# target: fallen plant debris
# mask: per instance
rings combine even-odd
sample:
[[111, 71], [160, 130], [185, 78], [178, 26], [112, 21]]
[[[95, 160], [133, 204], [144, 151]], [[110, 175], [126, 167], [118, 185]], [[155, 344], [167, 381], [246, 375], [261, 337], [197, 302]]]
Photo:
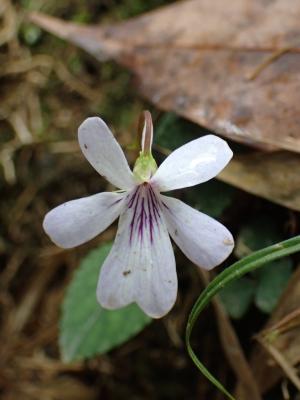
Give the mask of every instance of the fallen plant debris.
[[[260, 0], [233, 0], [225, 6], [223, 0], [217, 0], [212, 3], [208, 0], [190, 0], [176, 2], [169, 6], [118, 24], [110, 24], [85, 26], [56, 19], [52, 17], [36, 13], [29, 15], [31, 20], [58, 36], [83, 48], [100, 60], [112, 58], [131, 69], [138, 76], [141, 93], [157, 106], [165, 110], [173, 110], [185, 117], [211, 130], [240, 142], [264, 148], [277, 148], [300, 152], [300, 140], [298, 110], [299, 96], [299, 71], [298, 67], [300, 54], [300, 32], [297, 16], [300, 11], [300, 4], [292, 0], [278, 0], [267, 2]], [[255, 79], [252, 75], [258, 67], [265, 64], [265, 59], [274, 53], [279, 57], [264, 68]], [[277, 52], [282, 52], [280, 58]]]
[[[170, 319], [149, 327], [144, 333], [112, 353], [86, 362], [62, 363], [58, 345], [60, 310], [66, 288], [83, 255], [101, 243], [110, 241], [115, 234], [113, 226], [102, 237], [79, 250], [64, 252], [52, 245], [42, 230], [42, 222], [47, 210], [63, 201], [101, 190], [111, 190], [79, 156], [79, 148], [75, 135], [79, 123], [90, 114], [102, 114], [118, 128], [119, 138], [124, 148], [132, 142], [131, 131], [136, 128], [134, 118], [146, 105], [125, 88], [130, 78], [126, 72], [112, 64], [100, 68], [88, 57], [82, 55], [75, 49], [67, 49], [57, 40], [44, 35], [35, 27], [24, 22], [25, 7], [33, 5], [63, 15], [80, 16], [82, 12], [80, 1], [65, 1], [63, 10], [56, 1], [21, 2], [2, 0], [0, 4], [0, 150], [1, 157], [0, 184], [1, 197], [0, 224], [0, 308], [1, 312], [0, 329], [1, 346], [0, 353], [0, 397], [6, 400], [22, 399], [27, 400], [97, 400], [99, 396], [107, 398], [155, 398], [159, 389], [162, 396], [175, 398], [191, 397], [197, 392], [201, 398], [213, 392], [204, 378], [200, 378], [189, 362], [183, 345], [174, 345], [174, 337], [181, 335], [184, 329], [185, 314], [175, 312]], [[199, 288], [189, 277], [188, 271], [183, 279], [191, 282], [191, 293], [184, 299], [179, 300], [188, 311]], [[210, 354], [216, 350], [208, 327], [207, 333], [202, 332], [206, 345], [204, 358], [213, 365]], [[109, 18], [117, 12], [117, 7], [111, 5], [99, 10]], [[86, 5], [86, 12], [93, 17], [99, 1]], [[183, 375], [187, 385], [173, 382], [174, 371]], [[173, 372], [161, 382], [161, 377], [168, 368], [172, 360]], [[230, 370], [217, 367], [225, 379], [230, 376]], [[133, 161], [136, 151], [128, 151], [129, 160]], [[163, 364], [159, 354], [165, 354]], [[149, 344], [145, 347], [145, 337]]]
[[251, 365], [255, 367], [256, 371], [255, 375], [262, 392], [266, 392], [273, 384], [279, 380], [282, 374], [286, 374], [296, 385], [299, 391], [299, 379], [296, 371], [292, 368], [299, 363], [300, 359], [299, 334], [300, 329], [299, 314], [299, 295], [300, 297], [299, 269], [297, 269], [290, 281], [283, 294], [277, 307], [263, 330], [254, 337], [259, 341], [253, 349], [251, 357]]
[[[267, 3], [261, 0], [235, 0], [224, 7], [224, 1], [191, 0], [176, 2], [169, 6], [118, 24], [85, 25], [72, 23], [34, 12], [28, 17], [35, 23], [60, 37], [81, 47], [101, 61], [113, 59], [133, 72], [137, 78], [139, 90], [142, 95], [162, 110], [173, 111], [202, 126], [234, 140], [271, 153], [260, 157], [261, 171], [254, 167], [246, 180], [243, 168], [236, 169], [241, 159], [224, 171], [222, 179], [238, 187], [293, 209], [300, 210], [300, 202], [297, 195], [300, 179], [296, 172], [300, 167], [300, 158], [296, 153], [290, 156], [295, 168], [281, 164], [286, 172], [278, 171], [278, 156], [274, 151], [282, 149], [300, 153], [299, 84], [300, 32], [296, 16], [300, 11], [300, 5], [292, 0], [278, 0]], [[283, 175], [287, 178], [283, 188], [280, 182]], [[177, 14], [181, 19], [173, 24]], [[250, 157], [244, 161], [249, 166]], [[265, 176], [268, 170], [272, 178]]]
[[[116, 1], [46, 0], [1, 0], [0, 5], [0, 221], [0, 339], [0, 397], [6, 400], [132, 399], [175, 399], [192, 398], [219, 400], [224, 398], [193, 366], [184, 348], [184, 331], [189, 311], [203, 287], [195, 270], [180, 252], [176, 254], [180, 284], [178, 299], [174, 310], [165, 319], [149, 324], [143, 332], [108, 353], [83, 361], [62, 362], [59, 344], [61, 307], [68, 286], [82, 259], [91, 251], [113, 239], [116, 230], [114, 225], [103, 235], [77, 250], [62, 251], [51, 244], [42, 231], [42, 221], [47, 211], [63, 202], [113, 188], [97, 176], [81, 157], [76, 140], [76, 128], [87, 116], [98, 115], [109, 121], [131, 164], [137, 156], [134, 135], [136, 114], [150, 106], [157, 127], [156, 157], [161, 161], [172, 150], [195, 138], [208, 133], [203, 127], [230, 138], [236, 155], [231, 165], [218, 177], [242, 190], [217, 181], [196, 188], [188, 198], [181, 191], [177, 195], [192, 206], [212, 215], [226, 225], [238, 240], [245, 225], [263, 215], [276, 222], [284, 239], [299, 233], [299, 142], [299, 26], [298, 22], [299, 4], [293, 1], [233, 0], [224, 8], [224, 1], [193, 0], [173, 2], [161, 0], [126, 0], [120, 4]], [[214, 305], [219, 319], [212, 318], [212, 309], [207, 310], [201, 317], [192, 339], [194, 348], [201, 360], [232, 393], [240, 400], [264, 399], [269, 400], [286, 399], [297, 400], [297, 391], [299, 356], [297, 283], [299, 274], [297, 257], [292, 258], [294, 274], [270, 317], [251, 305], [240, 319], [232, 320], [223, 312], [224, 304]], [[88, 51], [99, 59], [101, 64], [87, 54], [41, 30], [37, 23]], [[233, 362], [243, 362], [243, 368], [231, 368]], [[143, 97], [152, 103], [153, 107], [138, 97], [137, 87]], [[35, 24], [29, 23], [28, 14], [33, 11], [45, 14], [30, 14]], [[231, 346], [224, 353], [224, 343], [230, 339]], [[256, 381], [251, 392], [244, 388]], [[77, 28], [80, 21], [91, 26]], [[250, 275], [247, 279], [255, 281], [257, 277]], [[257, 245], [265, 246], [260, 238]], [[191, 124], [178, 115], [196, 123]]]

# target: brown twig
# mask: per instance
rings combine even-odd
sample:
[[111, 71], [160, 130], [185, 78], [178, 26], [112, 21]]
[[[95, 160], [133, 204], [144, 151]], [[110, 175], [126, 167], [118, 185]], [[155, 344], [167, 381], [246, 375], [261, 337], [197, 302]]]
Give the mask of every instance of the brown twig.
[[291, 382], [294, 384], [296, 388], [300, 391], [300, 380], [295, 369], [288, 361], [281, 352], [277, 349], [268, 341], [265, 338], [261, 337], [256, 337], [257, 340], [272, 357], [276, 362], [282, 369]]

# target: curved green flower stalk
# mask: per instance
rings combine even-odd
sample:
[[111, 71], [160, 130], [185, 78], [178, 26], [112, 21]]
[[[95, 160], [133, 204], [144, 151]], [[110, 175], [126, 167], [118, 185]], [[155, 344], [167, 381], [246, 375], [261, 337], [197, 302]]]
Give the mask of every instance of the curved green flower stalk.
[[197, 357], [190, 344], [190, 339], [193, 328], [200, 314], [208, 305], [211, 299], [222, 289], [228, 284], [249, 272], [259, 268], [270, 262], [297, 252], [300, 251], [300, 235], [295, 237], [255, 252], [233, 264], [218, 275], [205, 289], [200, 295], [195, 303], [189, 316], [186, 331], [186, 344], [188, 352], [193, 361], [197, 367], [209, 381], [215, 385], [226, 397], [232, 400], [236, 400], [208, 370]]

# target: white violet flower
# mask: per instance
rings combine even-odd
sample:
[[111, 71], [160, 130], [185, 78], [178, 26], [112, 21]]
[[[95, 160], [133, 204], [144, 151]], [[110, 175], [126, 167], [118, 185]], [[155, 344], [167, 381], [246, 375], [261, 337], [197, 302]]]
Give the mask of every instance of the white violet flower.
[[114, 244], [101, 269], [97, 290], [97, 299], [104, 308], [117, 309], [135, 301], [146, 314], [154, 318], [159, 318], [165, 315], [173, 306], [177, 296], [177, 278], [174, 254], [169, 235], [188, 258], [196, 265], [208, 270], [219, 264], [228, 257], [234, 246], [232, 235], [223, 225], [210, 217], [194, 209], [177, 199], [160, 194], [164, 192], [200, 184], [213, 178], [225, 167], [232, 157], [232, 151], [224, 140], [214, 135], [203, 136], [184, 145], [170, 154], [158, 168], [151, 152], [153, 133], [151, 114], [145, 111], [142, 123], [142, 149], [132, 172], [120, 146], [103, 120], [97, 117], [87, 118], [78, 129], [79, 144], [84, 155], [97, 172], [121, 190], [114, 192], [105, 192], [67, 202], [55, 208], [45, 216], [43, 227], [54, 243], [63, 248], [71, 248], [86, 242], [102, 232], [119, 217], [118, 228]]

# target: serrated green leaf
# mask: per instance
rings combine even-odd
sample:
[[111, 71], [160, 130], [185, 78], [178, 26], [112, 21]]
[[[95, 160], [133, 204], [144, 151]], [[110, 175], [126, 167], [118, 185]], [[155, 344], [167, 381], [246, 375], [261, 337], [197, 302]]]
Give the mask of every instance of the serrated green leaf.
[[219, 295], [222, 302], [229, 316], [233, 318], [238, 319], [244, 316], [252, 302], [254, 296], [255, 290], [255, 285], [254, 281], [248, 278], [242, 278], [238, 281], [234, 281], [223, 289], [222, 290]]
[[289, 258], [285, 258], [273, 262], [267, 265], [261, 270], [260, 269], [259, 280], [256, 291], [255, 298], [255, 303], [258, 308], [262, 311], [266, 313], [271, 313], [277, 304], [280, 297], [287, 284], [289, 279], [292, 274], [292, 260]]
[[128, 306], [119, 310], [109, 311], [101, 308], [96, 299], [96, 289], [99, 271], [111, 248], [111, 244], [107, 244], [91, 252], [84, 258], [75, 274], [73, 279], [67, 290], [62, 309], [62, 315], [60, 323], [60, 334], [59, 341], [62, 359], [67, 362], [89, 358], [97, 354], [102, 354], [125, 342], [140, 331], [151, 322], [151, 319], [147, 316], [134, 304]]

